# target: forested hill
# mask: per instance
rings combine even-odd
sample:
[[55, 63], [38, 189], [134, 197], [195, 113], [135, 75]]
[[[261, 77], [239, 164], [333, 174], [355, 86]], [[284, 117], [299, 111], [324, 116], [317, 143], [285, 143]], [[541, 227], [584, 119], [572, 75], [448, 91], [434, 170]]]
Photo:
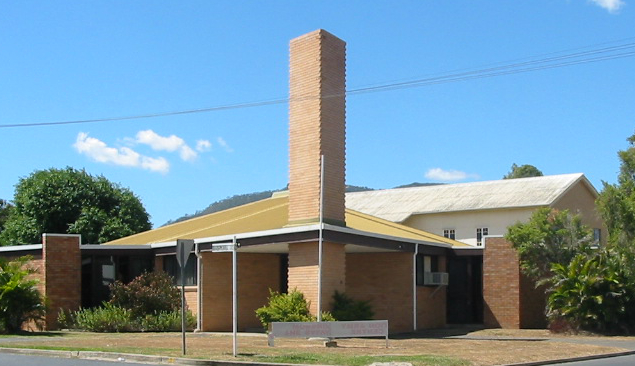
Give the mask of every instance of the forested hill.
[[[286, 190], [286, 186], [284, 189], [264, 191], [244, 194], [236, 195], [217, 201], [209, 205], [208, 207], [193, 214], [185, 215], [174, 220], [171, 220], [164, 224], [163, 226], [183, 221], [208, 214], [228, 209], [253, 202], [268, 198], [275, 192], [278, 192]], [[356, 192], [374, 190], [371, 188], [360, 186], [346, 185], [346, 192]], [[432, 185], [436, 185], [436, 183], [415, 183], [417, 182], [396, 187], [394, 188], [405, 188]]]

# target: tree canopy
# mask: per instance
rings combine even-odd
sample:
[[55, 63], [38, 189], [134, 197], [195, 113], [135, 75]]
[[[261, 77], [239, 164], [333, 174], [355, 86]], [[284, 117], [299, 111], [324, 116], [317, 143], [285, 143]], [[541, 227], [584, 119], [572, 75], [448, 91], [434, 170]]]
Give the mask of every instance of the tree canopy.
[[103, 176], [93, 176], [82, 170], [68, 167], [64, 169], [53, 169], [36, 171], [26, 178], [21, 178], [16, 186], [12, 209], [5, 223], [5, 228], [0, 234], [0, 245], [15, 245], [40, 243], [42, 233], [69, 233], [82, 234], [82, 242], [98, 244], [150, 229], [149, 216], [139, 199], [129, 190], [109, 181]]
[[503, 177], [503, 179], [513, 179], [530, 177], [543, 176], [543, 173], [539, 169], [532, 165], [527, 164], [519, 166], [514, 163], [511, 168], [510, 172]]
[[618, 152], [621, 163], [620, 170], [616, 184], [610, 184], [603, 181], [603, 189], [597, 202], [599, 210], [607, 227], [609, 236], [609, 242], [614, 245], [619, 245], [623, 247], [632, 247], [635, 242], [635, 134], [626, 139], [629, 143], [629, 148]]
[[594, 243], [591, 230], [583, 224], [579, 215], [572, 215], [568, 210], [560, 211], [549, 208], [541, 208], [534, 212], [527, 223], [516, 223], [508, 228], [506, 238], [518, 251], [523, 272], [535, 280], [542, 280], [551, 276], [551, 268], [554, 263], [566, 266], [576, 254], [588, 252]]
[[3, 199], [0, 199], [0, 234], [3, 230], [6, 222], [13, 206], [7, 201]]

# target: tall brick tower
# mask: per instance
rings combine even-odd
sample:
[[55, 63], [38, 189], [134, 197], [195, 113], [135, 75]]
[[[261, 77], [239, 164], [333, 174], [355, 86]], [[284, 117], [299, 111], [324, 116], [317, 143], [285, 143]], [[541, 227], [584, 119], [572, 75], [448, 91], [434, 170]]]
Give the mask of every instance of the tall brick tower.
[[[319, 222], [320, 210], [321, 156], [324, 156], [323, 218], [325, 223], [345, 226], [345, 42], [323, 30], [318, 30], [293, 39], [290, 43], [290, 173], [289, 180], [289, 225], [299, 225]], [[344, 246], [337, 243], [323, 242], [321, 277], [318, 267], [319, 245], [316, 242], [289, 244], [289, 271], [288, 282], [289, 288], [301, 291], [310, 302], [312, 314], [318, 314], [318, 304], [329, 304], [334, 291], [345, 292], [345, 255]], [[321, 300], [318, 288], [318, 283], [321, 283]], [[321, 310], [327, 310], [328, 305], [323, 305]]]
[[320, 183], [321, 155], [325, 157], [324, 178], [324, 201], [323, 216], [326, 223], [345, 225], [345, 42], [323, 30], [318, 30], [293, 39], [290, 44], [290, 169], [289, 190], [290, 194], [289, 219], [291, 225], [318, 221], [320, 206]]

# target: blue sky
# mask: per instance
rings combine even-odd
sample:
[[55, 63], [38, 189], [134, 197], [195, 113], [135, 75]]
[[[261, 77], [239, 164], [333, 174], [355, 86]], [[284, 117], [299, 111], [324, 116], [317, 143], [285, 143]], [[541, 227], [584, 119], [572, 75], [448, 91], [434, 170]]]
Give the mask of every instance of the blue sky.
[[[472, 78], [348, 95], [347, 102], [347, 183], [381, 189], [414, 182], [460, 182], [499, 179], [515, 164], [533, 164], [548, 175], [583, 172], [600, 191], [602, 181], [614, 182], [619, 168], [617, 151], [627, 147], [626, 138], [635, 132], [635, 0], [317, 1], [45, 1], [1, 2], [0, 8], [0, 198], [12, 199], [17, 180], [39, 169], [74, 167], [105, 177], [130, 189], [140, 197], [156, 226], [232, 195], [285, 187], [288, 179], [288, 104], [284, 103], [151, 118], [43, 126], [1, 127], [8, 125], [73, 121], [156, 114], [284, 99], [288, 97], [288, 46], [290, 39], [323, 27], [347, 42], [347, 90], [435, 78], [470, 71], [482, 76], [485, 70], [524, 62], [536, 71]], [[537, 61], [551, 58], [558, 62], [579, 61], [553, 68]], [[587, 63], [591, 57], [608, 57], [631, 52], [630, 56]], [[581, 59], [564, 57], [587, 51]], [[607, 48], [621, 46], [622, 50], [608, 52]]]

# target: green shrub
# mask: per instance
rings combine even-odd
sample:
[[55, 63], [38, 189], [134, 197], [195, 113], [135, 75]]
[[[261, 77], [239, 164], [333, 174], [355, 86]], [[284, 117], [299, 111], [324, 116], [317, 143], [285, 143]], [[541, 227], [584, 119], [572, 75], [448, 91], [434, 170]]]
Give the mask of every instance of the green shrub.
[[[181, 331], [182, 327], [180, 309], [179, 311], [163, 312], [151, 315], [147, 315], [141, 319], [139, 326], [139, 330], [149, 332], [158, 332]], [[196, 325], [196, 318], [190, 311], [186, 311], [186, 330], [193, 330]]]
[[[62, 326], [69, 328], [78, 329], [95, 332], [158, 332], [181, 331], [181, 311], [161, 312], [153, 314], [148, 314], [142, 317], [135, 318], [130, 310], [108, 303], [104, 303], [102, 307], [96, 308], [87, 308], [68, 313], [60, 312], [58, 319], [58, 323]], [[196, 319], [190, 311], [186, 311], [186, 330], [193, 330], [196, 325]]]
[[102, 307], [81, 309], [76, 312], [72, 313], [73, 322], [77, 328], [94, 332], [123, 332], [135, 330], [132, 319], [132, 311], [109, 303], [104, 303]]
[[342, 321], [371, 320], [375, 316], [369, 301], [358, 301], [353, 299], [346, 294], [335, 291], [333, 297], [332, 310], [332, 314], [335, 319]]
[[[302, 293], [296, 290], [285, 294], [270, 290], [270, 295], [268, 299], [268, 305], [260, 308], [256, 310], [256, 314], [265, 329], [267, 331], [271, 322], [306, 322], [315, 321], [316, 317], [310, 314], [309, 308], [309, 304]], [[322, 321], [335, 321], [336, 319], [329, 312], [322, 312]]]
[[610, 249], [602, 249], [590, 256], [580, 254], [573, 258], [568, 265], [556, 264], [552, 266], [553, 277], [550, 281], [552, 286], [547, 305], [547, 312], [552, 328], [576, 331], [581, 329], [607, 333], [632, 333], [635, 329], [635, 285], [626, 272], [630, 260], [622, 255], [618, 251]]
[[[145, 331], [160, 332], [181, 330], [181, 298], [179, 290], [173, 286], [171, 278], [164, 272], [148, 272], [139, 276], [127, 284], [118, 281], [111, 285], [111, 299], [98, 308], [84, 309], [67, 314], [62, 311], [58, 317], [58, 323], [62, 326], [96, 332], [116, 332]], [[186, 315], [186, 328], [192, 330], [196, 324], [196, 318], [187, 310]]]
[[111, 297], [108, 303], [130, 310], [134, 318], [139, 318], [144, 317], [149, 314], [157, 314], [163, 312], [172, 312], [180, 309], [181, 303], [181, 298], [179, 290], [172, 284], [172, 280], [167, 273], [161, 271], [156, 272], [147, 272], [142, 274], [126, 285], [119, 280], [110, 285]]
[[30, 321], [39, 321], [43, 319], [45, 309], [43, 298], [36, 287], [38, 281], [28, 276], [37, 272], [33, 268], [27, 267], [27, 263], [33, 258], [27, 256], [11, 261], [4, 258], [0, 258], [0, 331], [14, 333], [20, 331], [24, 323]]

